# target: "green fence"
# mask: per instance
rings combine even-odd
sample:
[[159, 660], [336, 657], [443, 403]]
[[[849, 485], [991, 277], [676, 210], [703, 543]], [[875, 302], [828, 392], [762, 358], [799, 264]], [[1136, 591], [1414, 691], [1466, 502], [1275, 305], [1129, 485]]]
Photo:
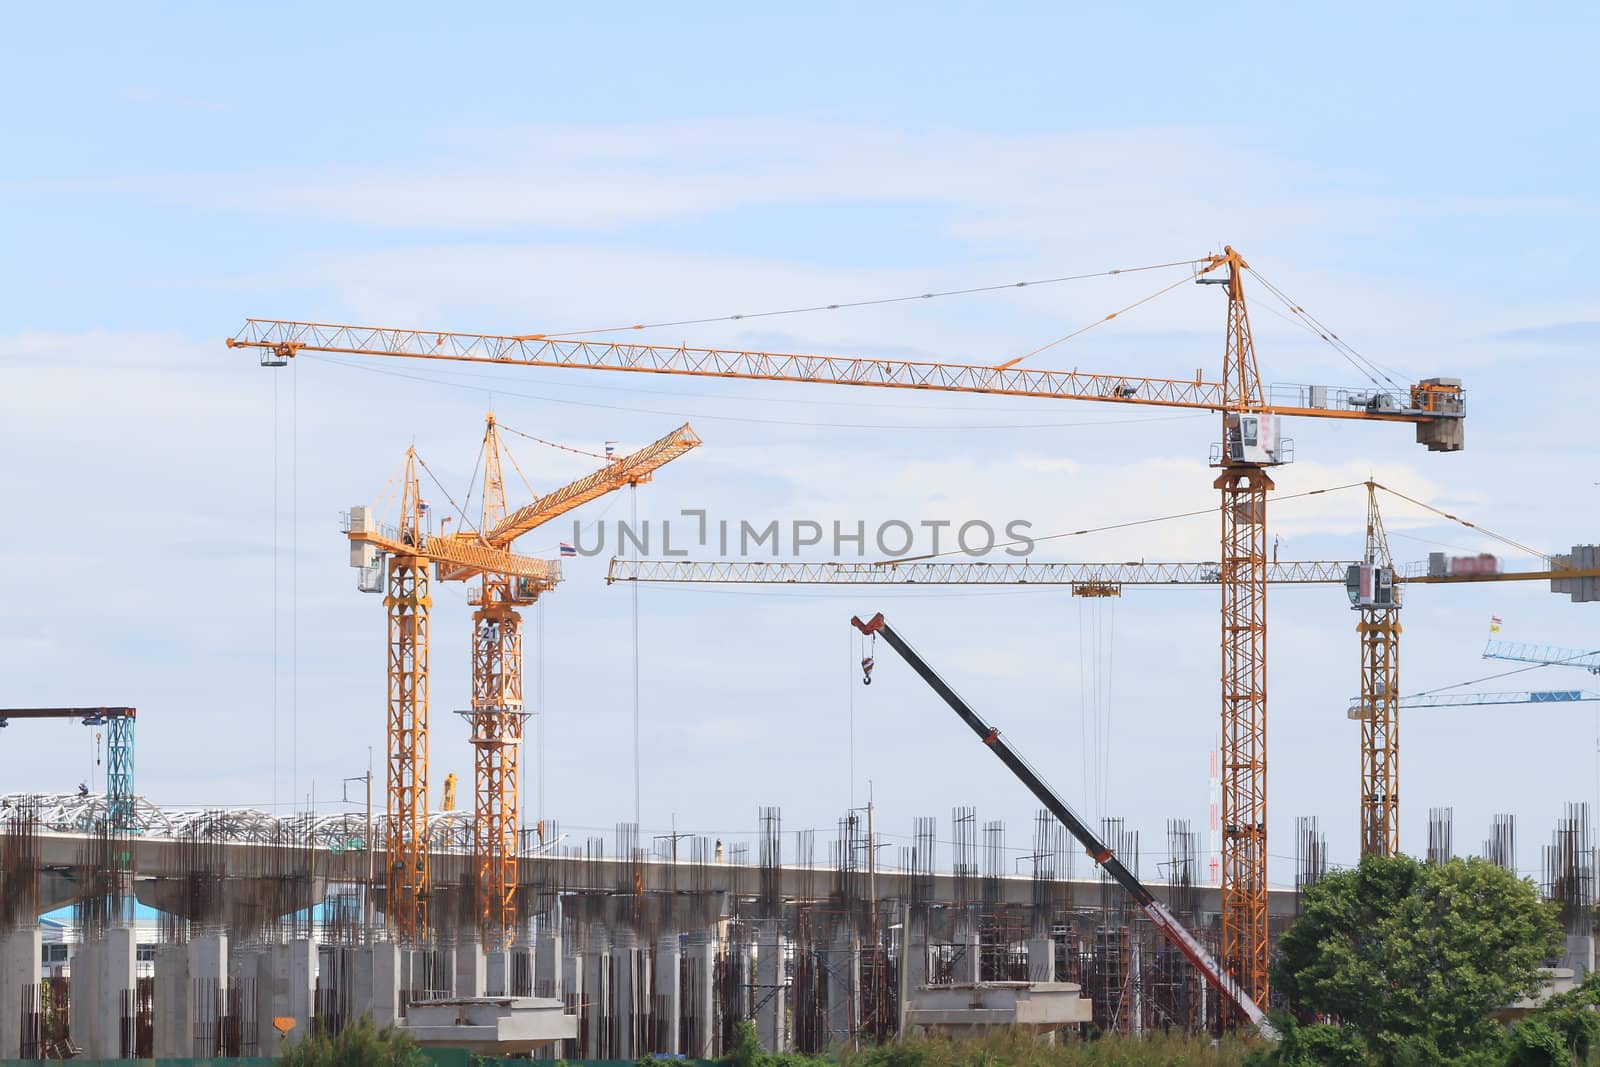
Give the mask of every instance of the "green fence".
[[[179, 1058], [155, 1060], [100, 1060], [76, 1058], [71, 1060], [0, 1060], [0, 1067], [123, 1067], [131, 1063], [159, 1064], [163, 1067], [270, 1067], [278, 1061], [265, 1057], [240, 1057], [236, 1058]], [[466, 1049], [429, 1048], [421, 1050], [433, 1067], [526, 1067], [541, 1063], [554, 1067], [558, 1061], [551, 1060], [503, 1059], [478, 1056]], [[568, 1059], [560, 1062], [570, 1067], [636, 1067], [638, 1060], [587, 1059]], [[710, 1067], [715, 1061], [691, 1059], [664, 1059], [657, 1061], [665, 1067]]]

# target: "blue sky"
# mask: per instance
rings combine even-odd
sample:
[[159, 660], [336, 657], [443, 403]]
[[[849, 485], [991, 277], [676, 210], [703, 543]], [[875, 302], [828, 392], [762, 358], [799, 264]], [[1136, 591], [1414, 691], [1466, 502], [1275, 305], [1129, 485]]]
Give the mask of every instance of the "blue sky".
[[[12, 165], [0, 185], [8, 248], [0, 267], [3, 485], [26, 547], [1, 579], [7, 704], [128, 702], [140, 706], [140, 789], [160, 804], [322, 804], [382, 746], [382, 605], [356, 592], [335, 522], [339, 509], [373, 498], [409, 443], [453, 486], [465, 487], [488, 405], [519, 430], [585, 447], [648, 442], [688, 418], [707, 442], [639, 493], [640, 515], [671, 516], [686, 507], [757, 519], [1024, 518], [1048, 532], [1208, 506], [1210, 421], [1034, 402], [545, 372], [311, 361], [271, 374], [220, 344], [249, 315], [495, 331], [567, 330], [862, 299], [1194, 258], [1227, 242], [1364, 353], [1411, 376], [1460, 375], [1471, 391], [1467, 452], [1427, 455], [1403, 428], [1296, 424], [1297, 462], [1277, 477], [1285, 495], [1375, 475], [1547, 551], [1593, 539], [1597, 306], [1590, 262], [1597, 232], [1595, 12], [1583, 6], [1304, 10], [1173, 6], [1131, 18], [1096, 7], [919, 5], [577, 9], [527, 7], [150, 5], [14, 12], [13, 52], [0, 75]], [[1166, 817], [1206, 820], [1206, 754], [1216, 729], [1216, 601], [1208, 591], [1137, 593], [1098, 609], [1051, 594], [646, 589], [641, 593], [645, 829], [753, 833], [758, 805], [781, 804], [788, 825], [826, 828], [872, 784], [890, 833], [972, 803], [1025, 847], [1031, 806], [902, 671], [854, 689], [848, 614], [881, 606], [1091, 814], [1125, 815], [1157, 853]], [[585, 835], [632, 816], [632, 599], [583, 559], [545, 606], [545, 812]], [[1588, 710], [1420, 712], [1405, 732], [1404, 843], [1420, 850], [1429, 805], [1455, 805], [1458, 842], [1474, 846], [1498, 810], [1521, 815], [1525, 867], [1564, 801], [1596, 797], [1598, 724]], [[1357, 684], [1353, 618], [1334, 589], [1280, 593], [1272, 603], [1272, 853], [1290, 855], [1294, 816], [1319, 815], [1337, 861], [1355, 856], [1356, 737], [1341, 708]], [[1030, 350], [1154, 289], [1140, 275], [1015, 293], [657, 332], [657, 340], [988, 361]], [[1583, 646], [1593, 609], [1513, 587], [1418, 590], [1406, 611], [1405, 692], [1495, 673], [1476, 656], [1489, 613], [1507, 617], [1507, 636]], [[1041, 365], [1183, 376], [1221, 355], [1219, 294], [1187, 287], [1039, 358]], [[467, 605], [457, 589], [435, 611], [434, 779], [471, 768], [464, 728]], [[38, 724], [6, 731], [0, 789], [70, 789], [91, 771], [87, 730]], [[1348, 557], [1360, 547], [1360, 499], [1282, 503], [1274, 513], [1284, 558]], [[1212, 558], [1216, 523], [1211, 518], [1053, 544], [1050, 559]], [[1264, 307], [1255, 317], [1265, 379], [1361, 384], [1351, 364]], [[1474, 533], [1394, 509], [1396, 556], [1494, 547]], [[584, 460], [526, 445], [516, 454], [540, 488], [582, 473]], [[1584, 685], [1552, 669], [1493, 687]], [[582, 512], [585, 522], [628, 513], [620, 497]], [[549, 555], [566, 533], [549, 531], [522, 548]], [[1096, 722], [1112, 738], [1083, 757]]]

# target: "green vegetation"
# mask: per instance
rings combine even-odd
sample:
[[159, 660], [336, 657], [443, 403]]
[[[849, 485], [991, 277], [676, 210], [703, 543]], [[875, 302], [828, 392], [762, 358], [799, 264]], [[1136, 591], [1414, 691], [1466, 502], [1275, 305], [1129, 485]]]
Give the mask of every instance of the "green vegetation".
[[[1277, 1021], [1285, 1039], [1274, 1049], [1258, 1049], [1248, 1058], [1253, 1067], [1423, 1067], [1559, 1067], [1587, 1063], [1600, 1028], [1600, 1018], [1587, 1009], [1600, 997], [1600, 985], [1587, 986], [1549, 1004], [1508, 1029], [1495, 1019], [1495, 1012], [1539, 990], [1538, 968], [1561, 951], [1561, 931], [1552, 906], [1539, 901], [1533, 886], [1489, 862], [1475, 859], [1431, 866], [1403, 857], [1364, 860], [1358, 869], [1334, 874], [1306, 893], [1304, 912], [1282, 939], [1274, 980], [1293, 1013]], [[1339, 1025], [1307, 1022], [1324, 1018], [1339, 1019]]]
[[283, 1067], [428, 1067], [428, 1060], [409, 1035], [393, 1027], [377, 1028], [369, 1018], [362, 1017], [335, 1036], [309, 1034], [286, 1045], [280, 1062]]
[[719, 1061], [726, 1067], [1238, 1067], [1244, 1061], [1245, 1047], [1232, 1038], [1214, 1047], [1209, 1039], [1158, 1035], [1143, 1039], [1108, 1036], [1092, 1041], [1063, 1041], [1054, 1045], [1041, 1044], [1024, 1031], [995, 1031], [979, 1039], [960, 1041], [931, 1037], [898, 1041], [853, 1052], [846, 1050], [837, 1060], [793, 1054], [775, 1055], [762, 1051], [752, 1025], [741, 1024], [735, 1046]]

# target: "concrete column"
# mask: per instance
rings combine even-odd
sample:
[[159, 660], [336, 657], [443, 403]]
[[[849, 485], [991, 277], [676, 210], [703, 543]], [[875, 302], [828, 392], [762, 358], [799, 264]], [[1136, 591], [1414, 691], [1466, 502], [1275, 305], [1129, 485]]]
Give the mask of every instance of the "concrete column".
[[277, 1032], [272, 1025], [273, 1018], [281, 1012], [275, 1011], [274, 991], [275, 985], [274, 956], [279, 946], [273, 945], [252, 946], [239, 960], [241, 977], [250, 977], [254, 983], [255, 1012], [258, 1023], [258, 1037], [257, 1056], [276, 1057], [279, 1053], [281, 1043]]
[[574, 954], [562, 957], [560, 986], [563, 999], [571, 997], [580, 999], [585, 986], [583, 979], [583, 957]]
[[454, 997], [481, 997], [485, 995], [486, 981], [486, 967], [485, 954], [480, 944], [472, 940], [462, 940], [454, 950]]
[[860, 958], [852, 930], [847, 923], [839, 923], [835, 928], [830, 949], [826, 976], [827, 998], [827, 1021], [830, 1045], [848, 1041], [855, 1031], [860, 983]]
[[100, 957], [103, 943], [99, 941], [84, 941], [76, 945], [70, 957], [69, 993], [70, 1001], [70, 1041], [86, 1056], [90, 1055], [88, 1050], [93, 1042], [95, 1025], [99, 1015], [98, 997]]
[[37, 989], [42, 979], [41, 968], [42, 943], [40, 929], [36, 925], [5, 934], [0, 940], [0, 1060], [21, 1058], [22, 999], [27, 988]]
[[193, 1057], [193, 1032], [194, 1006], [192, 1002], [188, 946], [181, 944], [162, 944], [157, 947], [154, 965], [153, 1011], [154, 1015], [153, 1052], [156, 1059]]
[[1045, 936], [1032, 938], [1027, 941], [1028, 981], [1033, 982], [1055, 982], [1055, 943], [1052, 938]]
[[921, 915], [906, 919], [905, 935], [909, 945], [907, 956], [908, 964], [904, 983], [912, 989], [922, 988], [928, 984], [929, 972], [929, 936], [927, 911], [924, 909]]
[[512, 951], [508, 950], [494, 950], [483, 953], [485, 974], [484, 995], [494, 997], [510, 996]]
[[195, 988], [200, 982], [219, 990], [227, 985], [227, 934], [202, 934], [186, 944], [158, 945], [155, 958], [155, 1057], [183, 1059], [194, 1055], [195, 1027]]
[[298, 1039], [309, 1031], [313, 1005], [317, 964], [317, 947], [314, 941], [303, 939], [273, 946], [260, 959], [267, 973], [258, 978], [258, 1004], [262, 986], [266, 986], [268, 1011], [257, 1014], [260, 1033], [260, 1056], [277, 1056], [281, 1054], [282, 1040], [272, 1024], [273, 1019], [281, 1017], [293, 1018], [296, 1024], [290, 1035]]
[[218, 933], [193, 937], [187, 945], [188, 970], [192, 978], [225, 981], [229, 966], [229, 941], [225, 934]]
[[[615, 1058], [609, 1047], [607, 1025], [610, 1009], [609, 998], [610, 956], [605, 947], [592, 947], [583, 958], [583, 988], [584, 994], [583, 1017], [580, 1023], [588, 1044], [584, 1058], [591, 1059]], [[602, 938], [591, 934], [591, 945], [604, 945]]]
[[399, 997], [401, 986], [401, 951], [394, 943], [377, 942], [358, 949], [353, 953], [352, 994], [352, 1009], [357, 1015], [367, 1014], [378, 1028], [398, 1022], [399, 1017]]
[[763, 1048], [770, 1052], [778, 1053], [786, 1051], [784, 969], [781, 923], [777, 920], [767, 920], [762, 922], [757, 935], [757, 950], [755, 1004], [757, 1034]]
[[714, 984], [717, 947], [714, 929], [692, 940], [687, 947], [684, 965], [689, 971], [687, 1012], [689, 1019], [687, 1047], [681, 1051], [688, 1057], [695, 1059], [712, 1059], [718, 1054], [714, 1006], [715, 1001]]
[[1595, 940], [1592, 936], [1568, 934], [1565, 939], [1565, 947], [1560, 966], [1572, 968], [1575, 980], [1581, 983], [1589, 972], [1595, 970]]
[[632, 1060], [638, 1055], [636, 1038], [639, 1007], [642, 1001], [639, 995], [639, 955], [632, 933], [618, 936], [621, 943], [613, 945], [610, 955], [611, 979], [610, 985], [612, 999], [607, 1013], [611, 1026], [611, 1049], [607, 1058]]
[[553, 921], [541, 923], [534, 947], [534, 996], [560, 998], [563, 994], [563, 950], [560, 926]]
[[136, 988], [136, 952], [135, 931], [130, 927], [111, 927], [106, 932], [97, 956], [97, 984], [95, 999], [99, 1015], [91, 1032], [91, 1046], [85, 1050], [87, 1058], [113, 1059], [122, 1058], [122, 1025], [124, 997]]
[[680, 1054], [680, 1018], [682, 1014], [680, 973], [681, 953], [678, 936], [661, 937], [657, 945], [654, 962], [654, 980], [653, 1013], [657, 1021], [656, 1053], [670, 1056]]

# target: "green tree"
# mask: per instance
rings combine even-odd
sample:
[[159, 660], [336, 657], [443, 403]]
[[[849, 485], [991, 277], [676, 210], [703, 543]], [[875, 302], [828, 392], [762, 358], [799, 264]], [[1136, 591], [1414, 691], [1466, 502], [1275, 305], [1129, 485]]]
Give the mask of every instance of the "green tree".
[[1333, 874], [1305, 893], [1304, 912], [1283, 937], [1275, 973], [1276, 986], [1297, 1013], [1335, 1017], [1355, 1032], [1381, 1062], [1397, 1064], [1432, 1057], [1437, 1063], [1500, 1044], [1502, 1036], [1489, 1013], [1539, 989], [1538, 968], [1561, 950], [1561, 931], [1552, 906], [1540, 902], [1532, 885], [1486, 860], [1470, 859], [1435, 866], [1401, 856], [1364, 859], [1357, 869]]
[[344, 1028], [338, 1035], [311, 1034], [287, 1044], [281, 1059], [282, 1067], [426, 1067], [427, 1061], [410, 1035], [393, 1027], [377, 1028], [369, 1018], [364, 1017]]

